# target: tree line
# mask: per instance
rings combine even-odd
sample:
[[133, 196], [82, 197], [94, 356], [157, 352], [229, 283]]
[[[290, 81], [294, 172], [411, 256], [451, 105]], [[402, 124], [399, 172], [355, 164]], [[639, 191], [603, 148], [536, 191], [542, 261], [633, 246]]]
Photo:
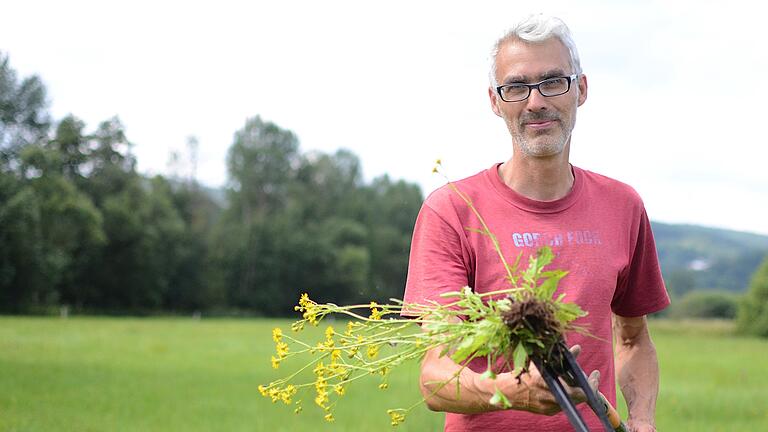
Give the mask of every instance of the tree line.
[[114, 313], [199, 312], [280, 315], [290, 314], [301, 292], [310, 291], [315, 299], [346, 303], [380, 301], [402, 296], [412, 227], [423, 197], [417, 185], [383, 176], [364, 182], [358, 157], [345, 149], [334, 153], [302, 152], [295, 134], [257, 116], [247, 120], [236, 134], [227, 154], [228, 183], [225, 200], [219, 200], [192, 178], [158, 175], [150, 177], [139, 174], [125, 129], [117, 117], [103, 121], [93, 130], [72, 114], [56, 122], [47, 111], [46, 88], [38, 76], [20, 78], [0, 52], [0, 311], [14, 313], [49, 312], [63, 306], [81, 312]]
[[[419, 186], [383, 175], [367, 183], [362, 178], [360, 160], [347, 149], [331, 154], [301, 151], [297, 135], [257, 116], [247, 120], [235, 134], [227, 156], [228, 184], [222, 200], [191, 178], [138, 174], [126, 131], [117, 117], [107, 119], [91, 130], [73, 114], [55, 122], [47, 110], [46, 88], [37, 76], [20, 78], [0, 51], [0, 313], [50, 313], [64, 307], [83, 313], [200, 313], [280, 316], [290, 314], [301, 292], [311, 292], [314, 300], [347, 304], [400, 298], [404, 287], [412, 228], [423, 197]], [[675, 300], [668, 316], [735, 318], [742, 332], [768, 337], [768, 256], [754, 274], [746, 295], [693, 290], [671, 271], [667, 281]], [[665, 244], [665, 227], [659, 227], [661, 257], [674, 249]]]

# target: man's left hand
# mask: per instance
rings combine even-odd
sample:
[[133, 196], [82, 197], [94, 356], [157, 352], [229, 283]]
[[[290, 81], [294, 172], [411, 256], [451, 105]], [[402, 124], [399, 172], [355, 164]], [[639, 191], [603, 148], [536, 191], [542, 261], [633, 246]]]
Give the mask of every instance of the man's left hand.
[[630, 432], [657, 432], [656, 428], [653, 424], [646, 421], [636, 421], [628, 420], [626, 424]]

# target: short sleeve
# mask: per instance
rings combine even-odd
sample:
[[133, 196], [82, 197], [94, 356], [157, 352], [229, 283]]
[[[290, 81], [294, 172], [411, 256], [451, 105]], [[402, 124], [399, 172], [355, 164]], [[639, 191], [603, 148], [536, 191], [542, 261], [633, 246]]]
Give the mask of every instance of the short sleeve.
[[[467, 246], [459, 231], [442, 217], [426, 203], [421, 209], [415, 224], [410, 253], [407, 279], [404, 297], [404, 302], [408, 304], [425, 304], [429, 301], [435, 301], [443, 304], [451, 300], [440, 297], [440, 294], [451, 291], [458, 291], [469, 283], [471, 271]], [[410, 315], [407, 310], [402, 314]]]
[[646, 212], [643, 208], [638, 222], [634, 242], [634, 246], [630, 252], [628, 264], [619, 277], [618, 284], [611, 305], [612, 311], [618, 315], [628, 317], [635, 317], [645, 315], [659, 311], [667, 307], [670, 303], [660, 268], [654, 239], [650, 223]]

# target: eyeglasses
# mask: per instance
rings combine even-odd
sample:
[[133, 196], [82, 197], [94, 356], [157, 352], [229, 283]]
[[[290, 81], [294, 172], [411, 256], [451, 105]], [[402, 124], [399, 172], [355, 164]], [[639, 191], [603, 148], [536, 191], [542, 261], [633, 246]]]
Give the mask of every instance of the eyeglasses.
[[567, 93], [570, 89], [572, 82], [577, 79], [578, 74], [574, 74], [569, 76], [550, 78], [534, 84], [515, 83], [498, 86], [496, 90], [502, 100], [506, 102], [517, 102], [526, 100], [530, 96], [532, 89], [537, 89], [542, 96], [549, 97], [558, 96]]

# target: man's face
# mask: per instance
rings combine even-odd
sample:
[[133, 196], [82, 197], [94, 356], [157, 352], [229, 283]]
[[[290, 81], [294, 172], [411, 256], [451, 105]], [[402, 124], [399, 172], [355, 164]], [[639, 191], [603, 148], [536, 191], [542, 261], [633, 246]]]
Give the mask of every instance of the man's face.
[[[572, 83], [569, 92], [558, 96], [545, 97], [536, 89], [532, 90], [527, 100], [516, 102], [504, 102], [499, 96], [495, 88], [490, 88], [489, 93], [494, 113], [503, 118], [511, 135], [515, 149], [528, 156], [539, 157], [552, 156], [561, 153], [570, 139], [571, 132], [575, 124], [577, 107], [584, 103], [587, 93], [586, 77], [582, 75]], [[536, 83], [549, 78], [568, 76], [575, 73], [570, 64], [568, 50], [556, 37], [540, 43], [530, 44], [517, 40], [508, 41], [500, 47], [496, 60], [496, 79], [499, 85], [515, 83]]]

